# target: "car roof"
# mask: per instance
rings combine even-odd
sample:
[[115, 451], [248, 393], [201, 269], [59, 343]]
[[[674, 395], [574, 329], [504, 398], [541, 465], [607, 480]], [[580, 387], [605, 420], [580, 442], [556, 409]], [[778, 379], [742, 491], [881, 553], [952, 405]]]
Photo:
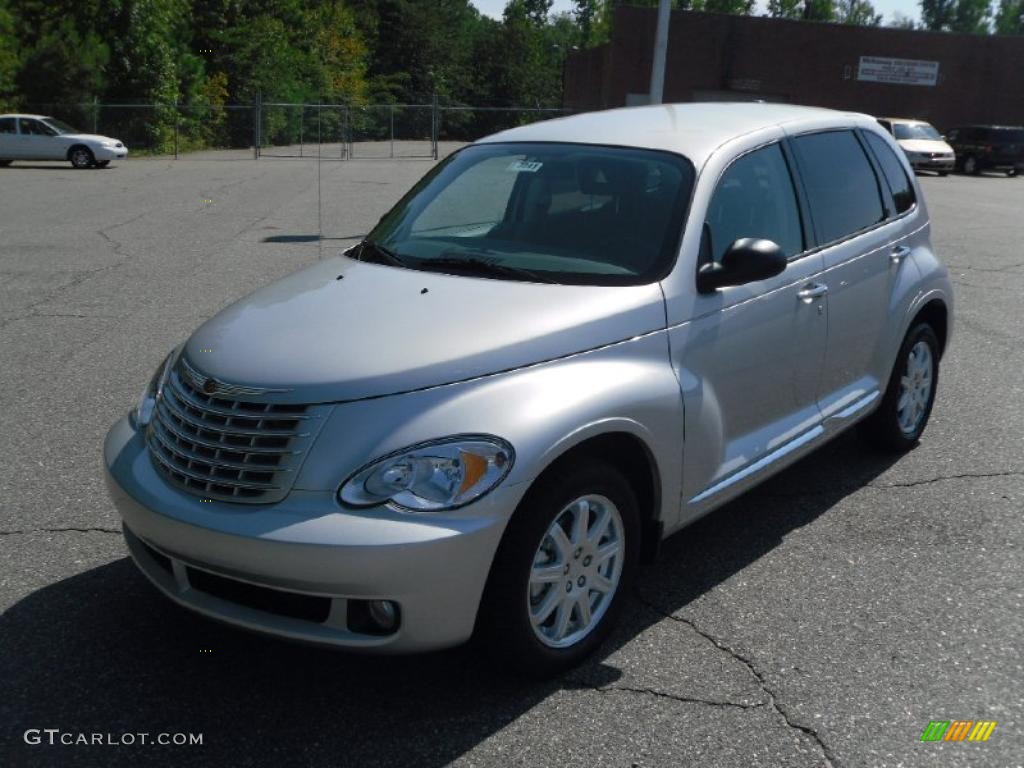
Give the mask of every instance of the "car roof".
[[30, 114], [26, 113], [6, 113], [4, 114], [0, 114], [0, 118], [32, 118], [39, 119], [51, 117], [47, 115]]
[[482, 139], [477, 143], [510, 142], [559, 142], [599, 144], [665, 150], [684, 155], [699, 167], [720, 145], [730, 140], [765, 128], [784, 125], [798, 129], [802, 123], [819, 127], [838, 127], [869, 124], [877, 125], [874, 118], [861, 114], [811, 107], [759, 102], [715, 102], [653, 105], [613, 109], [567, 116], [506, 130]]

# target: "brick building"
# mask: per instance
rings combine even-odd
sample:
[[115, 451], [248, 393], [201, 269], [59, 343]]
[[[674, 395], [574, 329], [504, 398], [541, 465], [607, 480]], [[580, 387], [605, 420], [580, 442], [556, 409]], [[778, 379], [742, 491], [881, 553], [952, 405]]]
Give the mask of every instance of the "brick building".
[[[853, 110], [871, 114], [922, 118], [945, 130], [965, 123], [1024, 124], [1024, 37], [965, 35], [866, 27], [680, 11], [671, 12], [664, 95], [664, 102], [758, 99]], [[649, 86], [657, 9], [619, 6], [616, 10], [611, 43], [574, 54], [565, 63], [565, 105], [575, 110], [599, 109], [645, 102]], [[887, 73], [885, 67], [893, 59], [912, 60]]]

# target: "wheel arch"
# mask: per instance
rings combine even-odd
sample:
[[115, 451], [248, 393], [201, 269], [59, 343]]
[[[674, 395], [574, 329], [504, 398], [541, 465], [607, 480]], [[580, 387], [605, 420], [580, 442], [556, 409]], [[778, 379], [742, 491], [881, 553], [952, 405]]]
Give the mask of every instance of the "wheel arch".
[[944, 300], [940, 298], [932, 298], [925, 303], [915, 314], [909, 325], [908, 330], [921, 322], [926, 322], [933, 328], [940, 344], [940, 358], [945, 352], [949, 335], [949, 313], [948, 308]]
[[588, 458], [602, 460], [622, 471], [637, 497], [641, 528], [641, 562], [651, 562], [656, 555], [664, 531], [662, 477], [655, 455], [648, 443], [634, 432], [620, 429], [611, 429], [583, 437], [569, 446], [562, 446], [560, 452], [550, 458], [544, 467], [531, 482], [524, 499], [528, 499], [531, 491], [545, 478], [576, 462], [585, 462]]

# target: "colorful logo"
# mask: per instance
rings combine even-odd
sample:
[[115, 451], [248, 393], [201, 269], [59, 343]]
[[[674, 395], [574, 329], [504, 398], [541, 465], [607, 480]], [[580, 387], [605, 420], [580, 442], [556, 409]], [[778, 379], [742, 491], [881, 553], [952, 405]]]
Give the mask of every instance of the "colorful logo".
[[930, 721], [919, 739], [928, 742], [945, 741], [987, 741], [991, 735], [997, 723], [996, 721]]

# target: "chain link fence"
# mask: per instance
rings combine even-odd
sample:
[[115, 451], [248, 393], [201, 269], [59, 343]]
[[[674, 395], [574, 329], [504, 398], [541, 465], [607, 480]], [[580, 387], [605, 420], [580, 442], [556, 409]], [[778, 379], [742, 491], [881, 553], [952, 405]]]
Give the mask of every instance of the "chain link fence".
[[311, 158], [343, 160], [385, 158], [437, 158], [455, 146], [501, 130], [567, 114], [567, 109], [536, 107], [485, 107], [441, 103], [355, 105], [351, 104], [278, 102], [258, 98], [254, 103], [221, 105], [134, 103], [24, 104], [21, 111], [55, 117], [86, 133], [101, 134], [122, 140], [133, 156], [169, 156], [196, 159]]

